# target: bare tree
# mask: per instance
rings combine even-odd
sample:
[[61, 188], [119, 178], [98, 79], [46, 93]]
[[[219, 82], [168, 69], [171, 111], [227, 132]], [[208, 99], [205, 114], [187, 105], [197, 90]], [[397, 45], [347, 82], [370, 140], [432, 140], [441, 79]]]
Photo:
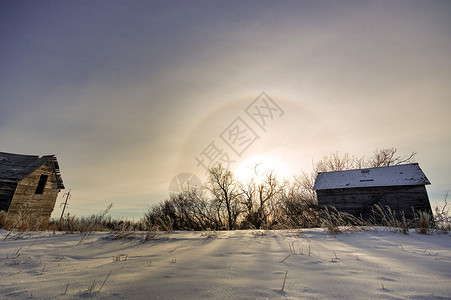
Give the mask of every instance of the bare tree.
[[395, 148], [384, 148], [382, 149], [376, 149], [373, 155], [369, 160], [367, 164], [368, 167], [382, 167], [391, 166], [414, 162], [414, 158], [417, 152], [413, 152], [409, 155], [400, 156], [402, 155], [396, 155], [397, 149]]
[[313, 163], [313, 171], [316, 177], [317, 173], [322, 172], [341, 171], [345, 170], [366, 168], [383, 167], [403, 164], [408, 163], [413, 163], [416, 152], [413, 152], [409, 155], [397, 155], [397, 148], [383, 148], [381, 149], [376, 149], [372, 156], [367, 159], [363, 156], [361, 157], [357, 157], [348, 153], [341, 156], [337, 152], [323, 158], [315, 163]]
[[214, 197], [214, 201], [217, 206], [217, 210], [218, 218], [221, 219], [222, 215], [221, 213], [223, 208], [225, 207], [228, 226], [228, 229], [231, 230], [236, 226], [236, 219], [238, 218], [239, 212], [238, 196], [239, 194], [238, 184], [233, 174], [230, 170], [226, 169], [221, 165], [216, 166], [218, 167], [214, 167], [209, 170], [208, 179], [208, 188]]
[[[240, 201], [244, 208], [246, 213], [242, 227], [247, 228], [268, 228], [268, 227], [272, 220], [274, 215], [274, 210], [277, 209], [277, 196], [280, 191], [281, 187], [277, 179], [274, 171], [266, 171], [263, 175], [262, 181], [258, 184], [253, 178], [245, 184], [240, 184]], [[260, 176], [259, 175], [256, 171], [256, 176]]]
[[277, 222], [286, 228], [303, 227], [313, 227], [318, 225], [318, 213], [316, 197], [313, 190], [303, 187], [303, 181], [295, 180], [291, 182], [286, 182], [283, 186], [283, 188], [278, 206], [278, 213]]
[[346, 153], [341, 157], [337, 152], [328, 156], [324, 156], [321, 160], [316, 163], [314, 167], [315, 171], [319, 172], [336, 171], [340, 171], [349, 169], [353, 167], [355, 158], [347, 153]]
[[256, 200], [256, 195], [257, 185], [253, 177], [251, 180], [246, 183], [239, 183], [240, 195], [240, 201], [245, 211], [244, 221], [241, 226], [244, 228], [255, 228], [257, 223]]
[[262, 226], [267, 227], [268, 223], [268, 214], [269, 216], [268, 207], [268, 202], [272, 200], [278, 194], [280, 190], [279, 188], [279, 184], [274, 171], [268, 171], [265, 175], [264, 180], [259, 184], [258, 184], [256, 189], [258, 202], [259, 205], [257, 210], [258, 222], [259, 227]]

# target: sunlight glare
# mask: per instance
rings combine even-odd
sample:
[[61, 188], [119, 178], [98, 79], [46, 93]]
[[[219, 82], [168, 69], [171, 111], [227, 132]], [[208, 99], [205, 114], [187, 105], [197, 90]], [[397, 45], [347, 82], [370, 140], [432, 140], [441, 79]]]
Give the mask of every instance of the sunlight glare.
[[282, 181], [284, 179], [289, 177], [288, 166], [280, 160], [276, 158], [271, 155], [256, 155], [250, 157], [237, 165], [232, 171], [238, 180], [243, 183], [246, 183], [253, 179], [258, 184], [262, 182], [266, 174], [270, 171], [274, 171], [275, 174], [278, 180]]

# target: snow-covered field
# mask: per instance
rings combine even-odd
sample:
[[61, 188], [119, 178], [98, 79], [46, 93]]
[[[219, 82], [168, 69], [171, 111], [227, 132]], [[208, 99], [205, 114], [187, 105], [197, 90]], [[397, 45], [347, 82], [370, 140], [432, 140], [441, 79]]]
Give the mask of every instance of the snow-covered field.
[[10, 239], [3, 240], [8, 232], [0, 230], [0, 299], [75, 299], [79, 298], [112, 299], [352, 299], [451, 299], [451, 238], [449, 234], [420, 235], [413, 231], [408, 235], [391, 232], [384, 228], [330, 236], [322, 229], [313, 229], [277, 231], [230, 231], [213, 233], [207, 232], [174, 232], [144, 243], [139, 240], [112, 240], [109, 233], [97, 233], [83, 238], [77, 234], [30, 233], [18, 240]]

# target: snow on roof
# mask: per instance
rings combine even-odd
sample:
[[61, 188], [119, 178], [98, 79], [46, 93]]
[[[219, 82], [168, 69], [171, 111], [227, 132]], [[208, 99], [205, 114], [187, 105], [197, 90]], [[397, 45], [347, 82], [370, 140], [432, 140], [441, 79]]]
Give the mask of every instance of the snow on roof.
[[385, 167], [361, 169], [343, 171], [327, 172], [322, 172], [317, 175], [313, 189], [317, 190], [366, 187], [394, 186], [413, 185], [428, 185], [430, 182], [417, 163], [409, 164]]

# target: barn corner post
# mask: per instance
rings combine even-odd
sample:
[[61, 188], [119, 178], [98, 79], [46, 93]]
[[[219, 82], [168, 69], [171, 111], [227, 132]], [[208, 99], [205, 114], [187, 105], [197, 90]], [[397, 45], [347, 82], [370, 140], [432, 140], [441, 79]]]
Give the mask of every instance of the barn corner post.
[[414, 219], [415, 212], [422, 211], [432, 214], [432, 211], [425, 185], [431, 184], [417, 163], [383, 167], [359, 169], [342, 171], [324, 172], [318, 174], [313, 188], [317, 195], [319, 208], [334, 207], [340, 212], [345, 212], [357, 217], [362, 217], [365, 221], [375, 217], [372, 214], [374, 208], [378, 206], [384, 209], [386, 208], [396, 212], [396, 217], [401, 218], [402, 214], [408, 219]]
[[6, 212], [8, 220], [19, 229], [40, 229], [46, 227], [54, 208], [58, 194], [64, 186], [60, 172], [59, 164], [55, 155], [48, 155], [40, 157], [36, 155], [25, 155], [0, 152], [0, 209]]

